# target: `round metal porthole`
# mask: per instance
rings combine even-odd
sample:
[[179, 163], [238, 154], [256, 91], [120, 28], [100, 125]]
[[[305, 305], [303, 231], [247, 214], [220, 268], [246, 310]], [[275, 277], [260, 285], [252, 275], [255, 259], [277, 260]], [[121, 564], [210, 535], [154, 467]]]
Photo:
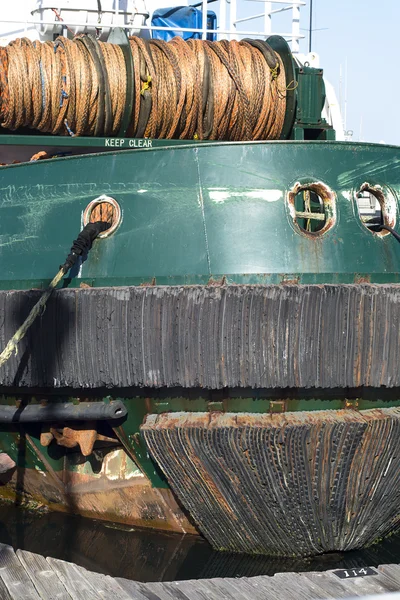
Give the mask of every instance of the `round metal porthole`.
[[382, 229], [382, 224], [394, 228], [396, 223], [396, 201], [393, 195], [389, 190], [385, 189], [378, 185], [373, 186], [366, 182], [360, 186], [355, 195], [356, 204], [359, 216], [362, 223], [369, 231], [375, 235], [382, 237], [389, 235], [389, 231]]
[[313, 237], [322, 235], [334, 226], [336, 219], [336, 212], [335, 193], [324, 183], [319, 181], [303, 183], [297, 182], [288, 193], [288, 197], [289, 211], [296, 229], [306, 235]]
[[99, 238], [105, 238], [114, 233], [120, 224], [122, 215], [120, 207], [116, 199], [103, 195], [91, 201], [86, 208], [83, 215], [83, 222], [84, 226], [91, 222], [103, 221], [109, 223], [110, 227], [105, 231], [98, 235]]

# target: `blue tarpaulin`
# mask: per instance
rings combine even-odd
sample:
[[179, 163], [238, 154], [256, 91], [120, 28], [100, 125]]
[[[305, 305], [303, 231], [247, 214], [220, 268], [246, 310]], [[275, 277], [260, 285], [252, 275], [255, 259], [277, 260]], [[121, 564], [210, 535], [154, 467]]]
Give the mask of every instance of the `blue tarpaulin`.
[[[181, 7], [165, 8], [156, 10], [153, 14], [151, 22], [152, 26], [202, 29], [202, 11], [192, 6], [183, 6]], [[155, 39], [161, 39], [167, 41], [176, 36], [180, 36], [184, 39], [201, 39], [201, 34], [189, 31], [178, 31], [152, 30], [152, 37]], [[207, 29], [216, 29], [217, 24], [216, 15], [213, 11], [207, 11]], [[210, 33], [207, 36], [207, 40], [212, 41], [216, 40], [216, 34]]]

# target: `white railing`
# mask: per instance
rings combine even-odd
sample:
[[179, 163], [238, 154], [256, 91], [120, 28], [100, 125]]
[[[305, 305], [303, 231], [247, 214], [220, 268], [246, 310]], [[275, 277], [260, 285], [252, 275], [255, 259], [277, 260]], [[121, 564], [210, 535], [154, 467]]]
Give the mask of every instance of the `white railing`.
[[[307, 2], [296, 0], [246, 0], [246, 4], [252, 2], [264, 3], [264, 11], [259, 13], [239, 18], [236, 15], [236, 0], [231, 0], [230, 13], [230, 30], [233, 37], [237, 37], [243, 35], [243, 31], [237, 26], [243, 23], [259, 19], [263, 19], [264, 26], [262, 35], [269, 36], [273, 31], [272, 23], [273, 19], [273, 15], [291, 11], [292, 15], [292, 29], [291, 33], [284, 33], [274, 32], [291, 41], [293, 53], [299, 53], [299, 41], [305, 37], [300, 32], [300, 10], [301, 6], [305, 6]], [[278, 8], [273, 8], [274, 5], [283, 5]], [[252, 34], [259, 36], [259, 32]], [[206, 3], [203, 1], [203, 6]]]
[[[142, 31], [162, 30], [182, 33], [187, 32], [200, 33], [203, 40], [207, 38], [207, 34], [215, 33], [218, 39], [240, 39], [244, 37], [259, 37], [264, 38], [273, 33], [280, 35], [291, 42], [292, 53], [299, 53], [299, 43], [305, 36], [300, 33], [300, 8], [307, 3], [302, 0], [240, 0], [240, 8], [242, 13], [251, 8], [254, 3], [264, 4], [264, 11], [238, 17], [238, 0], [218, 0], [217, 5], [217, 29], [207, 29], [207, 13], [208, 5], [207, 0], [203, 0], [196, 5], [202, 8], [202, 27], [197, 29], [188, 28], [153, 26], [145, 24], [145, 15], [139, 27]], [[67, 27], [85, 30], [91, 30], [94, 26], [93, 22], [61, 20], [55, 15], [53, 20], [46, 20], [32, 17], [24, 20], [11, 18], [5, 19], [0, 19], [0, 35], [8, 35], [3, 26], [9, 24], [22, 25], [21, 29], [27, 32], [31, 27], [55, 26], [61, 29]], [[273, 31], [273, 15], [291, 12], [291, 31], [285, 32]], [[112, 21], [129, 32], [138, 27], [137, 20], [133, 26], [134, 14], [123, 22], [118, 0], [115, 2], [115, 17]], [[111, 23], [104, 21], [96, 24], [96, 29], [107, 31], [112, 27]], [[246, 28], [247, 23], [262, 20], [260, 26], [255, 29]], [[157, 0], [150, 0], [153, 5], [157, 8]], [[169, 4], [174, 6], [174, 0]], [[277, 4], [279, 8], [274, 8]]]

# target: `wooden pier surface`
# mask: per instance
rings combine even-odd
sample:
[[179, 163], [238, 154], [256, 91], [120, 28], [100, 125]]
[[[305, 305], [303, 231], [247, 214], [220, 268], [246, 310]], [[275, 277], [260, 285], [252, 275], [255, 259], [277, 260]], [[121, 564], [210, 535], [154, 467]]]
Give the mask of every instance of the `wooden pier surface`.
[[246, 578], [222, 578], [160, 583], [141, 583], [91, 572], [75, 564], [21, 550], [14, 551], [12, 547], [0, 543], [0, 600], [97, 600], [101, 599], [124, 600], [290, 600], [301, 600], [361, 597], [400, 591], [400, 565], [382, 565], [376, 568], [304, 573], [280, 573], [273, 576], [261, 576]]

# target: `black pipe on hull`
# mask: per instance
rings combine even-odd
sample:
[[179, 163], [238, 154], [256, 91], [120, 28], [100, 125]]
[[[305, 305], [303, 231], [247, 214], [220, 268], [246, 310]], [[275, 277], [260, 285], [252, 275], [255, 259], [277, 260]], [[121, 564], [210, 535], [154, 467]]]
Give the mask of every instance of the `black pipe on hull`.
[[109, 403], [99, 402], [80, 402], [79, 404], [65, 403], [49, 403], [45, 405], [37, 404], [27, 405], [18, 407], [12, 406], [0, 406], [0, 423], [27, 423], [65, 421], [112, 420], [120, 419], [126, 416], [127, 410], [122, 401], [118, 400]]

